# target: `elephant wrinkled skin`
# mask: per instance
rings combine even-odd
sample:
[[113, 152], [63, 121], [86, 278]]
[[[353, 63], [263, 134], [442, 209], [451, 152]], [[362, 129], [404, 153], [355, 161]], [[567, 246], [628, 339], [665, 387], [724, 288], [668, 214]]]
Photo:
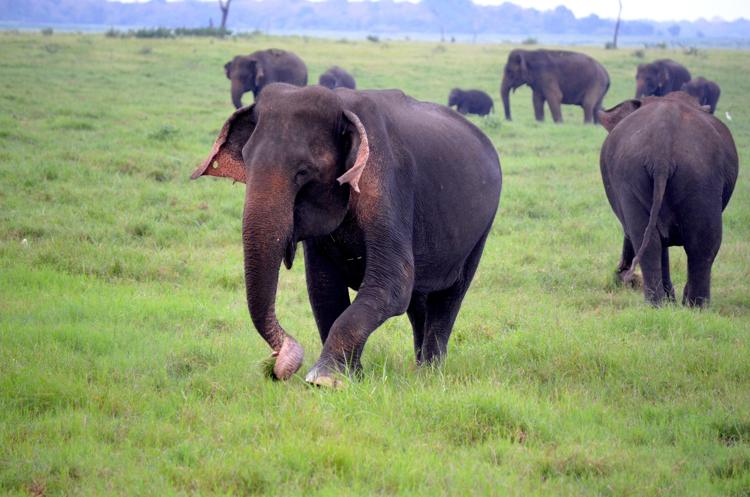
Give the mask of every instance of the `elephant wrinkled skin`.
[[725, 125], [701, 107], [694, 98], [683, 92], [674, 92], [662, 97], [646, 97], [641, 100], [628, 100], [600, 114], [600, 121], [609, 133], [602, 146], [600, 158], [601, 175], [608, 200], [623, 228], [624, 240], [621, 260], [617, 273], [621, 280], [629, 282], [637, 265], [641, 265], [645, 299], [656, 306], [665, 299], [674, 300], [674, 291], [670, 277], [668, 246], [683, 246], [687, 256], [688, 280], [683, 293], [682, 304], [701, 307], [709, 303], [711, 267], [720, 247], [722, 236], [722, 213], [731, 197], [738, 174], [738, 155], [731, 133]]
[[[415, 355], [420, 364], [442, 358], [463, 298], [474, 275], [500, 199], [501, 175], [499, 160], [493, 144], [478, 128], [444, 106], [416, 101], [399, 91], [329, 90], [319, 86], [301, 88], [279, 83], [267, 86], [254, 105], [236, 111], [225, 124], [207, 160], [193, 174], [193, 179], [203, 175], [226, 176], [246, 183], [243, 233], [247, 303], [254, 326], [276, 354], [275, 377], [287, 379], [302, 365], [302, 348], [280, 325], [274, 312], [280, 262], [291, 268], [297, 243], [303, 241], [308, 293], [324, 349], [305, 379], [317, 385], [336, 385], [338, 372], [360, 370], [360, 358], [369, 335], [388, 318], [407, 312], [413, 327]], [[350, 303], [349, 287], [359, 292]]]

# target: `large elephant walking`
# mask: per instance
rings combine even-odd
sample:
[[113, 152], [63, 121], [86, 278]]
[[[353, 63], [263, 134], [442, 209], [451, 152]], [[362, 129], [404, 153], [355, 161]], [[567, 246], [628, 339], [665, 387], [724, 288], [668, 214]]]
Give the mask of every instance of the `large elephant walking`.
[[622, 257], [617, 273], [623, 281], [630, 281], [636, 266], [640, 264], [643, 274], [645, 298], [655, 306], [666, 298], [674, 301], [674, 291], [670, 277], [668, 246], [683, 246], [687, 255], [688, 278], [683, 295], [683, 305], [703, 306], [709, 303], [711, 269], [722, 240], [722, 212], [730, 200], [738, 174], [738, 155], [731, 133], [723, 123], [699, 107], [695, 99], [681, 91], [661, 97], [646, 97], [642, 100], [630, 100], [600, 114], [600, 120], [609, 133], [602, 146], [600, 160], [602, 177], [607, 197], [623, 228], [624, 238]]
[[224, 67], [226, 76], [231, 82], [231, 99], [236, 109], [242, 107], [241, 97], [246, 92], [251, 91], [256, 99], [262, 89], [267, 85], [274, 82], [284, 82], [298, 86], [305, 86], [307, 82], [307, 69], [305, 64], [295, 53], [273, 48], [254, 52], [246, 56], [235, 56], [232, 61], [226, 63]]
[[[389, 317], [407, 312], [413, 327], [415, 352], [418, 363], [435, 361], [443, 356], [461, 303], [474, 275], [498, 205], [501, 188], [501, 167], [493, 144], [479, 129], [445, 106], [416, 101], [399, 91], [357, 91], [340, 88], [333, 91], [317, 86], [299, 88], [283, 84], [268, 85], [254, 105], [235, 112], [224, 125], [209, 157], [192, 175], [224, 176], [246, 183], [243, 229], [247, 302], [254, 326], [275, 352], [274, 376], [287, 380], [302, 364], [302, 348], [280, 325], [274, 312], [280, 262], [291, 268], [297, 242], [303, 241], [308, 292], [323, 346], [322, 354], [305, 379], [317, 385], [337, 385], [337, 372], [358, 370], [367, 337]], [[359, 291], [351, 303], [348, 287]]]
[[582, 106], [584, 113], [584, 122], [589, 123], [596, 122], [597, 112], [601, 107], [603, 99], [610, 86], [610, 80], [607, 71], [599, 62], [584, 54], [574, 52], [557, 50], [532, 50], [514, 49], [509, 55], [504, 71], [500, 92], [507, 120], [511, 120], [511, 114], [509, 98], [510, 91], [526, 84], [530, 86], [533, 92], [533, 102], [535, 117], [538, 121], [544, 121], [544, 103], [547, 102], [555, 122], [562, 122], [561, 104], [569, 104]]

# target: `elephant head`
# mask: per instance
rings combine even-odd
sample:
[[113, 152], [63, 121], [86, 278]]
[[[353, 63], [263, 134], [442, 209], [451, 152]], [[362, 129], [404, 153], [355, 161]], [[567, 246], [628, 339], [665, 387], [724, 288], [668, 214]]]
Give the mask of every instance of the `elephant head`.
[[208, 157], [192, 174], [192, 180], [204, 175], [227, 177], [246, 184], [243, 220], [244, 262], [247, 304], [254, 326], [272, 349], [275, 357], [274, 374], [278, 379], [288, 379], [302, 365], [303, 349], [279, 324], [274, 310], [281, 261], [290, 269], [294, 258], [297, 241], [329, 234], [342, 222], [347, 212], [351, 190], [359, 191], [358, 182], [368, 160], [369, 148], [367, 133], [358, 116], [346, 108], [339, 96], [321, 87], [300, 88], [281, 83], [267, 85], [256, 104], [237, 110], [225, 123]]
[[665, 88], [668, 84], [670, 80], [670, 72], [667, 65], [659, 62], [648, 64], [642, 64], [638, 66], [636, 77], [636, 91], [635, 98], [640, 98], [641, 96], [660, 95], [667, 93], [670, 89]]
[[509, 55], [505, 66], [503, 78], [500, 91], [506, 119], [511, 121], [511, 111], [509, 101], [509, 92], [523, 85], [531, 83], [531, 75], [529, 69], [529, 53], [524, 50], [513, 50]]
[[704, 78], [698, 78], [685, 83], [681, 86], [681, 91], [685, 92], [694, 97], [700, 102], [707, 102], [707, 93], [706, 95], [707, 86]]
[[462, 99], [462, 93], [463, 93], [460, 89], [456, 88], [452, 89], [449, 95], [448, 104], [449, 107], [456, 106], [458, 106]]
[[262, 62], [257, 58], [252, 56], [237, 56], [231, 61], [224, 65], [226, 77], [231, 81], [231, 98], [236, 109], [242, 107], [241, 98], [245, 92], [252, 91], [256, 98], [265, 83], [265, 73]]

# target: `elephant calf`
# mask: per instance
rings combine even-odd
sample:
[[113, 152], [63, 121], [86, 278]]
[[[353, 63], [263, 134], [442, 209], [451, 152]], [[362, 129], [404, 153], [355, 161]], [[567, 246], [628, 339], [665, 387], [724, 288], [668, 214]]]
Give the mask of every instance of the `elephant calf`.
[[327, 70], [327, 71], [320, 75], [318, 84], [333, 90], [338, 87], [354, 89], [356, 88], [356, 82], [352, 75], [343, 69], [337, 66], [333, 66]]
[[707, 105], [710, 109], [710, 113], [714, 114], [721, 91], [718, 84], [702, 77], [698, 77], [682, 85], [681, 89], [697, 99], [701, 105]]
[[642, 100], [628, 100], [600, 114], [600, 121], [609, 133], [602, 146], [600, 158], [601, 173], [609, 203], [622, 225], [625, 235], [618, 275], [623, 281], [631, 281], [636, 265], [641, 264], [645, 299], [656, 306], [666, 298], [674, 300], [674, 291], [670, 277], [668, 246], [683, 246], [687, 255], [688, 277], [682, 300], [684, 305], [703, 306], [709, 303], [711, 267], [720, 247], [722, 235], [722, 213], [732, 194], [738, 174], [738, 155], [731, 133], [723, 123], [699, 107], [695, 99], [682, 91], [659, 98], [647, 97]]
[[245, 92], [251, 91], [256, 99], [263, 88], [267, 85], [274, 82], [284, 82], [299, 86], [306, 86], [308, 77], [306, 65], [295, 53], [273, 48], [254, 52], [247, 56], [235, 56], [232, 61], [227, 62], [224, 67], [226, 76], [231, 82], [231, 99], [236, 109], [242, 107], [241, 98]]
[[506, 119], [511, 121], [511, 112], [509, 100], [510, 91], [526, 84], [532, 88], [535, 117], [537, 121], [544, 121], [544, 102], [548, 102], [553, 119], [557, 123], [562, 122], [561, 104], [569, 104], [582, 106], [584, 113], [584, 122], [589, 123], [596, 122], [598, 111], [610, 85], [609, 75], [604, 67], [598, 62], [585, 54], [558, 50], [532, 50], [514, 49], [508, 56], [500, 91]]
[[[494, 145], [477, 127], [444, 106], [416, 101], [399, 91], [330, 90], [317, 86], [301, 88], [278, 83], [267, 86], [254, 105], [236, 111], [225, 123], [207, 160], [192, 174], [222, 176], [246, 183], [243, 228], [247, 303], [254, 326], [275, 352], [274, 376], [287, 380], [302, 364], [303, 349], [280, 325], [274, 311], [280, 263], [291, 267], [298, 242], [303, 241], [308, 294], [323, 346], [322, 354], [305, 379], [313, 384], [335, 386], [339, 371], [357, 371], [368, 336], [388, 318], [407, 312], [413, 328], [415, 353], [418, 363], [435, 361], [445, 354], [453, 325], [478, 264], [498, 206], [501, 187], [501, 169]], [[349, 287], [359, 292], [350, 303]]]
[[456, 107], [457, 111], [462, 114], [476, 114], [482, 116], [488, 115], [492, 111], [494, 104], [490, 96], [485, 92], [478, 90], [464, 90], [455, 88], [450, 91], [448, 102], [448, 107]]

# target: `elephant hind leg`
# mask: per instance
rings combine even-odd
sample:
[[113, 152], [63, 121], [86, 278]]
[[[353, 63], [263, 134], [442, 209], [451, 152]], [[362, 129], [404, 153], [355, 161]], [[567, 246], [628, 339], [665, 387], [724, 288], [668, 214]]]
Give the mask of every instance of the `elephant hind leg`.
[[461, 278], [452, 286], [444, 290], [430, 293], [427, 298], [427, 312], [424, 337], [421, 349], [421, 355], [418, 359], [418, 364], [427, 364], [439, 362], [444, 356], [447, 351], [447, 344], [464, 297], [475, 274], [489, 230], [489, 228], [476, 245], [465, 262]]
[[425, 331], [427, 310], [427, 295], [414, 292], [407, 310], [407, 315], [412, 325], [414, 342], [414, 348], [416, 359], [419, 363], [421, 356], [423, 339]]
[[585, 95], [582, 105], [584, 113], [584, 123], [594, 123], [598, 122], [597, 112], [601, 105], [602, 98], [592, 92]]

